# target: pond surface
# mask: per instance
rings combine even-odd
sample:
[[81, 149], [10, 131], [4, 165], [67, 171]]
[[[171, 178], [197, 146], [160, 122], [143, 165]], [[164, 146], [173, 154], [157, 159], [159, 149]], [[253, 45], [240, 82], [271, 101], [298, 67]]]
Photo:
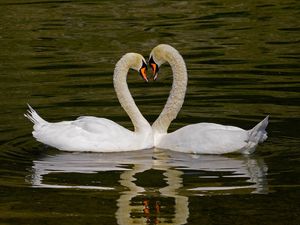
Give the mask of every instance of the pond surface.
[[[0, 109], [0, 224], [197, 224], [299, 224], [300, 208], [300, 163], [299, 138], [300, 44], [299, 1], [217, 1], [143, 1], [1, 0], [0, 5]], [[35, 141], [31, 134], [33, 125], [23, 116], [29, 102], [43, 118], [51, 122], [74, 119], [81, 115], [91, 115], [110, 119], [130, 129], [132, 124], [118, 102], [112, 85], [112, 74], [116, 61], [127, 52], [139, 52], [147, 58], [152, 48], [161, 43], [169, 43], [180, 51], [186, 62], [189, 75], [189, 84], [185, 102], [179, 116], [171, 125], [170, 132], [190, 123], [211, 122], [238, 126], [248, 130], [269, 114], [268, 140], [259, 146], [254, 154], [249, 156], [237, 155], [192, 155], [157, 149], [123, 153], [75, 153], [58, 151]], [[152, 123], [162, 109], [168, 95], [172, 82], [170, 66], [163, 65], [158, 81], [146, 85], [135, 72], [130, 71], [128, 78], [129, 87], [141, 112]]]

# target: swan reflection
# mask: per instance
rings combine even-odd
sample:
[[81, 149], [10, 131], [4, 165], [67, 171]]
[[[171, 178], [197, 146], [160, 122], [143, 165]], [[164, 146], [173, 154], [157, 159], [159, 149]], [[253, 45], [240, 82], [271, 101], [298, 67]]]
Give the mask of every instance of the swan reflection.
[[[118, 224], [161, 224], [170, 223], [170, 216], [163, 216], [167, 208], [173, 207], [172, 224], [185, 224], [189, 216], [189, 196], [197, 195], [201, 196], [218, 194], [255, 193], [268, 193], [268, 187], [266, 179], [267, 167], [261, 158], [250, 156], [193, 155], [163, 150], [156, 149], [137, 152], [115, 153], [77, 153], [57, 152], [57, 154], [44, 156], [37, 160], [33, 161], [32, 172], [29, 181], [34, 188], [66, 188], [89, 189], [108, 191], [115, 191], [120, 194], [117, 203], [116, 217]], [[109, 174], [109, 179], [99, 180], [98, 176], [92, 174]], [[144, 184], [150, 181], [159, 182], [159, 188]], [[159, 171], [160, 175], [147, 176], [147, 170], [151, 175], [153, 171]], [[76, 175], [77, 179], [69, 180], [72, 175]], [[113, 174], [119, 175], [115, 180]], [[138, 177], [144, 175], [147, 179]]]

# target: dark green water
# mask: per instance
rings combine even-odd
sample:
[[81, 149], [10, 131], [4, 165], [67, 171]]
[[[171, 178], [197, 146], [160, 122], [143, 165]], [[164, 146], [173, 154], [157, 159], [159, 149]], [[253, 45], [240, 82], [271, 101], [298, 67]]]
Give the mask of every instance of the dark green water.
[[[300, 46], [299, 1], [176, 1], [126, 1], [0, 0], [0, 7], [0, 170], [0, 224], [157, 224], [289, 224], [299, 224], [300, 208], [300, 166], [299, 136], [300, 106], [299, 102], [300, 80]], [[192, 155], [154, 149], [145, 151], [113, 154], [67, 153], [45, 147], [31, 137], [32, 125], [23, 115], [26, 110], [26, 103], [30, 103], [48, 121], [58, 121], [74, 119], [81, 115], [93, 115], [110, 119], [132, 129], [131, 122], [118, 103], [112, 84], [112, 74], [116, 61], [127, 52], [139, 52], [147, 58], [152, 48], [160, 43], [169, 43], [181, 52], [186, 62], [189, 75], [189, 85], [185, 103], [178, 117], [172, 124], [170, 131], [188, 124], [206, 121], [238, 126], [249, 129], [266, 116], [270, 114], [269, 139], [252, 155], [208, 156]], [[159, 80], [155, 83], [145, 84], [136, 73], [130, 72], [128, 79], [130, 89], [141, 111], [149, 121], [153, 122], [162, 109], [171, 85], [170, 67], [166, 65], [161, 68]], [[144, 211], [143, 201], [149, 200], [150, 212]], [[161, 210], [155, 210], [155, 204], [159, 202]]]

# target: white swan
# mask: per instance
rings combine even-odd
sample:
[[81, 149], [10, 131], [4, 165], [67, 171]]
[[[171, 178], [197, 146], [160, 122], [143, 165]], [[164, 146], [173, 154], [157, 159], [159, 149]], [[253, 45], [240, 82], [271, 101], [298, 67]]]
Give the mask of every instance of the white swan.
[[60, 150], [71, 151], [111, 152], [135, 150], [145, 149], [153, 147], [153, 138], [152, 129], [149, 123], [142, 115], [135, 103], [129, 91], [126, 80], [128, 71], [131, 68], [139, 71], [143, 78], [143, 79], [147, 81], [146, 70], [147, 68], [145, 59], [140, 54], [134, 53], [127, 53], [118, 61], [115, 67], [113, 79], [115, 90], [120, 103], [129, 116], [134, 126], [134, 132], [127, 129], [108, 119], [89, 116], [80, 117], [74, 121], [66, 121], [55, 123], [50, 123], [41, 118], [30, 106], [28, 112], [25, 116], [34, 123], [33, 127], [34, 131], [32, 133], [36, 140], [45, 144], [56, 148]]
[[150, 55], [149, 63], [153, 71], [154, 79], [156, 79], [158, 70], [163, 63], [168, 62], [172, 68], [173, 76], [173, 84], [166, 104], [162, 112], [152, 126], [154, 134], [154, 143], [155, 147], [177, 151], [192, 153], [215, 154], [221, 154], [235, 152], [240, 152], [245, 154], [249, 154], [255, 151], [257, 144], [262, 142], [268, 137], [265, 129], [268, 124], [268, 116], [251, 130], [246, 130], [236, 127], [210, 123], [199, 123], [185, 126], [171, 133], [166, 133], [171, 122], [175, 119], [183, 104], [186, 91], [188, 77], [185, 63], [182, 57], [176, 49], [169, 45], [162, 44], [155, 47], [152, 51]]

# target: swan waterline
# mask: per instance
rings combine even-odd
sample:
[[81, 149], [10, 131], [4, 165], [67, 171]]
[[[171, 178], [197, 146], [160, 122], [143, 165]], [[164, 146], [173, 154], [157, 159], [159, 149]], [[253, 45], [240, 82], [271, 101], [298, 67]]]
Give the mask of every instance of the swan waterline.
[[158, 75], [158, 70], [163, 63], [168, 62], [171, 67], [173, 75], [173, 84], [167, 101], [163, 110], [155, 121], [152, 126], [154, 138], [154, 146], [158, 148], [167, 149], [175, 151], [190, 153], [207, 154], [221, 154], [239, 152], [239, 153], [248, 154], [254, 152], [258, 144], [261, 143], [267, 139], [267, 135], [266, 128], [268, 124], [268, 116], [253, 128], [249, 130], [245, 130], [238, 127], [228, 126], [212, 123], [199, 123], [185, 126], [171, 133], [167, 133], [168, 128], [179, 112], [183, 104], [187, 86], [188, 77], [185, 63], [180, 53], [172, 46], [165, 44], [160, 44], [151, 51], [149, 59], [149, 63], [153, 71], [154, 79], [156, 79]]
[[135, 53], [127, 53], [118, 61], [115, 67], [113, 78], [114, 87], [119, 101], [122, 106], [130, 118], [134, 126], [134, 131], [131, 131], [112, 121], [104, 118], [99, 118], [91, 116], [82, 116], [73, 121], [65, 121], [54, 123], [48, 122], [39, 116], [35, 110], [28, 104], [29, 110], [24, 116], [28, 118], [34, 124], [32, 134], [37, 141], [60, 150], [68, 151], [95, 152], [112, 152], [131, 151], [151, 148], [154, 146], [152, 128], [148, 122], [143, 116], [136, 105], [129, 91], [126, 79], [129, 68], [139, 71], [144, 80], [148, 82], [146, 73], [147, 65], [145, 60], [142, 55]]

